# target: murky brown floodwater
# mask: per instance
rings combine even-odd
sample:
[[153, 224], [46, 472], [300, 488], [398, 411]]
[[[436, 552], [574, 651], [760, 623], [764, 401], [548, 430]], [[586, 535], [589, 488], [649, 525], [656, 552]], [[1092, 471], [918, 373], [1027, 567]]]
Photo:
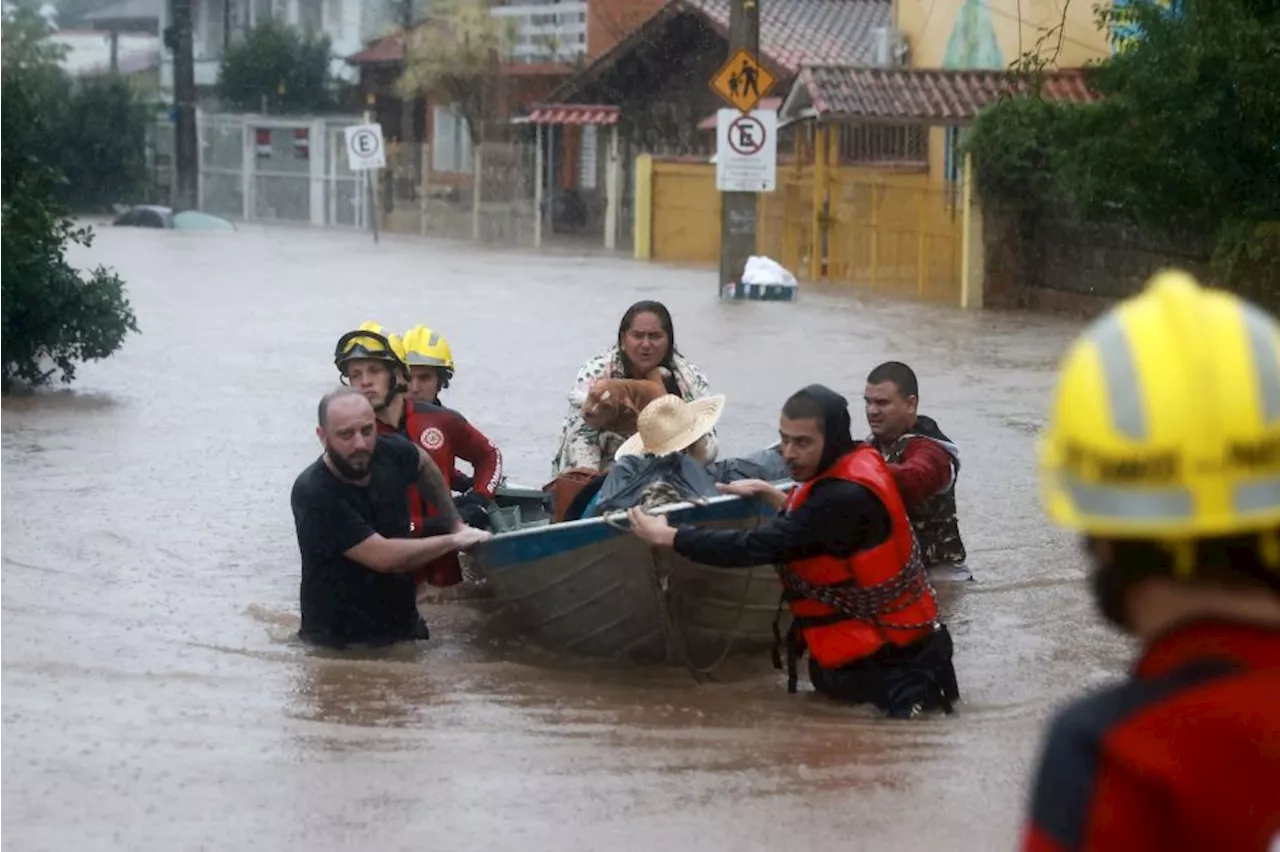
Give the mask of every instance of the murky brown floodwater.
[[[807, 293], [797, 305], [719, 303], [712, 275], [602, 259], [540, 257], [446, 244], [328, 232], [250, 229], [230, 235], [106, 228], [77, 262], [114, 265], [126, 277], [143, 332], [112, 360], [84, 367], [74, 390], [3, 401], [3, 749], [4, 845], [15, 850], [113, 849], [722, 850], [797, 848], [993, 850], [1013, 846], [1042, 721], [1058, 701], [1121, 667], [1125, 650], [1091, 615], [1073, 542], [1046, 526], [1036, 500], [1031, 456], [1057, 354], [1077, 326], [1057, 319], [955, 311]], [[578, 363], [609, 343], [622, 310], [638, 297], [662, 298], [674, 312], [680, 346], [730, 399], [721, 430], [725, 452], [746, 451], [772, 439], [778, 404], [800, 385], [819, 380], [859, 398], [865, 372], [887, 356], [908, 360], [923, 378], [926, 410], [962, 445], [961, 522], [980, 583], [947, 597], [964, 702], [958, 716], [905, 724], [887, 722], [804, 695], [790, 697], [765, 656], [727, 667], [724, 683], [698, 686], [681, 670], [617, 670], [561, 659], [510, 638], [483, 602], [432, 606], [433, 642], [371, 660], [318, 658], [294, 642], [299, 564], [287, 496], [294, 476], [315, 457], [314, 402], [334, 381], [332, 341], [365, 318], [400, 327], [426, 321], [448, 334], [461, 368], [448, 399], [502, 444], [512, 480], [542, 483]]]

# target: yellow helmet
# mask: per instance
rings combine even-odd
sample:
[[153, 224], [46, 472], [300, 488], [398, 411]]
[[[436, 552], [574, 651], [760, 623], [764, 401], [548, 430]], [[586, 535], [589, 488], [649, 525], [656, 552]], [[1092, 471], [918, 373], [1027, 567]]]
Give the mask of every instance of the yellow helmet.
[[372, 321], [366, 321], [360, 325], [358, 329], [344, 334], [336, 344], [334, 357], [335, 365], [342, 374], [346, 375], [346, 363], [352, 360], [365, 359], [379, 360], [389, 362], [392, 368], [406, 374], [403, 343], [397, 335], [386, 332], [382, 326]]
[[1255, 305], [1223, 291], [1204, 289], [1189, 274], [1168, 269], [1155, 275], [1144, 292], [1118, 305], [1081, 334], [1062, 358], [1049, 425], [1038, 446], [1042, 493], [1049, 516], [1064, 526], [1105, 537], [1179, 540], [1260, 532], [1280, 526], [1280, 323]]
[[420, 324], [405, 333], [403, 337], [403, 344], [405, 352], [405, 359], [408, 366], [424, 366], [439, 367], [446, 370], [448, 378], [452, 378], [454, 371], [454, 363], [450, 347], [446, 339], [431, 329]]

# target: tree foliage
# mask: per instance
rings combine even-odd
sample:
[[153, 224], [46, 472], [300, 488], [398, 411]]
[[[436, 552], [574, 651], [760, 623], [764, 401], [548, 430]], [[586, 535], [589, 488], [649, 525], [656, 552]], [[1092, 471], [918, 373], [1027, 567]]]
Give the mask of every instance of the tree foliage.
[[[1170, 237], [1194, 236], [1218, 242], [1217, 270], [1264, 268], [1259, 258], [1277, 241], [1256, 223], [1280, 221], [1280, 50], [1280, 12], [1271, 0], [1182, 0], [1171, 8], [1155, 0], [1132, 0], [1119, 11], [1108, 4], [1097, 12], [1100, 27], [1123, 25], [1134, 35], [1112, 56], [1087, 70], [1090, 85], [1103, 97], [1097, 104], [1049, 105], [1036, 96], [1008, 98], [982, 111], [968, 140], [983, 195], [1005, 205], [1024, 209], [1063, 202], [1092, 221], [1118, 219]], [[1275, 274], [1276, 295], [1280, 297], [1280, 274]], [[1280, 255], [1271, 255], [1274, 267], [1280, 267]]]
[[465, 120], [474, 146], [483, 141], [486, 124], [492, 117], [501, 62], [514, 37], [508, 21], [493, 15], [486, 0], [438, 0], [432, 3], [429, 15], [421, 24], [406, 34], [404, 70], [398, 84], [401, 97], [413, 97], [429, 94], [442, 98]]
[[49, 39], [52, 29], [35, 11], [18, 8], [5, 22], [2, 33], [5, 92], [11, 91], [10, 74], [20, 78], [24, 94], [39, 104], [41, 121], [33, 124], [6, 118], [4, 129], [6, 142], [40, 153], [42, 161], [65, 177], [54, 189], [55, 198], [76, 208], [101, 208], [113, 202], [129, 202], [141, 190], [146, 178], [146, 134], [151, 112], [124, 79], [113, 76], [73, 81], [59, 68], [66, 49]]
[[290, 114], [321, 112], [334, 107], [333, 84], [329, 71], [332, 49], [328, 35], [316, 35], [274, 20], [267, 20], [251, 29], [244, 40], [227, 51], [222, 61], [218, 85], [219, 96], [230, 106], [238, 110]]
[[112, 203], [134, 201], [147, 180], [146, 142], [148, 123], [155, 119], [152, 110], [138, 100], [135, 92], [124, 79], [114, 76], [87, 80], [71, 88], [63, 124], [55, 137], [57, 154], [55, 165], [67, 178], [68, 191], [62, 197], [76, 206], [100, 208]]
[[[983, 111], [968, 144], [980, 161], [1044, 164], [1056, 174], [1033, 179], [1038, 188], [1051, 184], [1068, 195], [1090, 218], [1117, 215], [1167, 233], [1214, 233], [1227, 220], [1280, 218], [1280, 148], [1275, 135], [1280, 119], [1280, 17], [1272, 5], [1253, 0], [1184, 0], [1174, 14], [1154, 0], [1133, 0], [1123, 9], [1125, 23], [1142, 33], [1113, 56], [1089, 69], [1089, 82], [1104, 100], [1097, 104], [1052, 106], [1032, 98], [1010, 98]], [[1020, 188], [988, 165], [979, 165], [985, 192], [1016, 196]], [[1098, 23], [1110, 27], [1116, 23], [1117, 10], [1101, 9]]]
[[0, 356], [3, 365], [0, 382], [6, 391], [15, 380], [41, 386], [60, 373], [64, 383], [73, 380], [76, 362], [105, 358], [118, 349], [129, 332], [138, 330], [120, 278], [100, 266], [85, 279], [69, 264], [65, 256], [69, 244], [89, 245], [93, 236], [87, 228], [77, 228], [68, 217], [65, 201], [68, 180], [51, 161], [57, 152], [32, 141], [57, 137], [54, 128], [63, 117], [57, 112], [46, 112], [46, 87], [57, 83], [57, 52], [49, 52], [38, 41], [22, 41], [13, 28], [39, 33], [29, 20], [5, 25], [4, 65], [0, 96], [5, 108], [5, 131], [0, 137], [0, 195], [3, 201], [0, 228]]

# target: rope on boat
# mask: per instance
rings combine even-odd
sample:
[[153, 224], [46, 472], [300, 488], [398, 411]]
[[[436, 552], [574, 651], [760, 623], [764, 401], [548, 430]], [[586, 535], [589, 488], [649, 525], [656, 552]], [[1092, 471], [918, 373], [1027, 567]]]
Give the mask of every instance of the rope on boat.
[[[677, 591], [671, 587], [670, 580], [673, 572], [670, 553], [658, 548], [651, 548], [651, 585], [663, 624], [667, 658], [678, 656], [695, 681], [701, 684], [714, 679], [713, 673], [726, 660], [733, 648], [749, 598], [753, 579], [751, 569], [744, 570], [744, 584], [733, 627], [723, 649], [713, 662], [705, 666], [699, 666], [693, 659], [688, 634], [678, 616], [680, 602]], [[604, 515], [603, 519], [607, 525], [617, 530], [630, 533], [630, 527], [620, 522], [627, 517], [625, 510]], [[691, 502], [698, 505], [707, 505], [708, 501], [703, 497], [686, 501], [680, 499], [675, 502]], [[639, 508], [647, 514], [653, 514], [650, 510], [662, 504], [648, 505], [642, 503]], [[757, 514], [754, 525], [759, 526], [762, 518]]]

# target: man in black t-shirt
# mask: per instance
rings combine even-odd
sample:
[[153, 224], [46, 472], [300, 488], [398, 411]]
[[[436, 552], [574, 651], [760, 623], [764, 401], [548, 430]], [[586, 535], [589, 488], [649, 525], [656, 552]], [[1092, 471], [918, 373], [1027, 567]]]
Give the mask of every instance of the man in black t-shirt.
[[426, 538], [410, 538], [408, 487], [416, 483], [426, 493], [453, 505], [442, 476], [429, 456], [400, 435], [378, 435], [375, 412], [363, 394], [351, 388], [341, 388], [326, 395], [319, 404], [317, 433], [326, 451], [296, 478], [291, 499], [302, 563], [300, 601], [302, 620], [300, 638], [323, 645], [382, 644], [427, 637], [416, 608], [413, 570], [448, 553], [467, 549], [491, 534], [463, 525], [455, 513], [452, 533]]

